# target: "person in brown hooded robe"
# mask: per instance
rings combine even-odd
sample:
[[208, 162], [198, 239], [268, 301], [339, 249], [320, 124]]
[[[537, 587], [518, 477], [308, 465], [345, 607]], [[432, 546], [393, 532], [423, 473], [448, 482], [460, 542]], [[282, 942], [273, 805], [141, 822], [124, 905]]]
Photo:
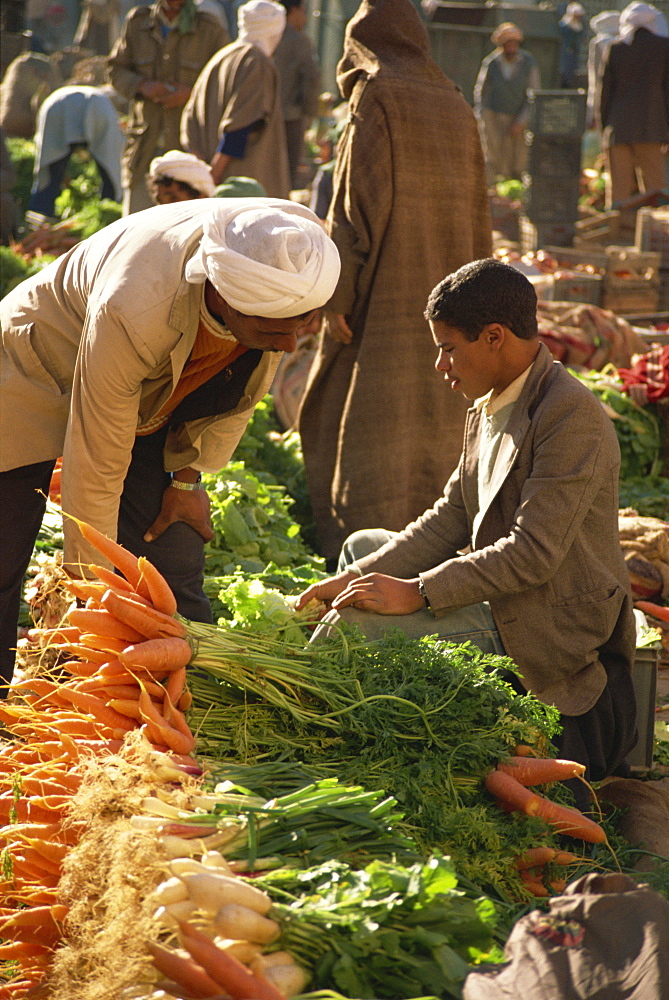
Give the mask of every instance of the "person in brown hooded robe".
[[426, 30], [410, 0], [364, 0], [346, 29], [343, 57], [337, 67], [337, 85], [350, 107], [349, 118], [339, 143], [333, 200], [326, 224], [343, 260], [341, 278], [326, 311], [318, 352], [309, 375], [299, 420], [309, 491], [322, 555], [334, 560], [347, 534], [370, 526], [399, 531], [435, 503], [459, 460], [467, 405], [459, 394], [447, 394], [434, 368], [435, 350], [423, 312], [431, 289], [448, 274], [468, 262], [491, 254], [491, 233], [483, 154], [473, 110], [431, 57]]

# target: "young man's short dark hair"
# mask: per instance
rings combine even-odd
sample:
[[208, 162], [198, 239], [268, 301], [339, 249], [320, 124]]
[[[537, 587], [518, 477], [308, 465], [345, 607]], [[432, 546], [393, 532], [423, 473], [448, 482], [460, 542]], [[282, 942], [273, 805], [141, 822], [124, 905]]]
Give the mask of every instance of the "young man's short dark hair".
[[537, 307], [537, 296], [531, 283], [518, 269], [491, 258], [485, 258], [465, 265], [441, 281], [430, 293], [425, 313], [426, 320], [435, 322], [440, 321], [461, 331], [468, 340], [475, 341], [485, 326], [491, 323], [498, 323], [508, 327], [518, 338], [530, 340], [538, 335], [536, 311]]

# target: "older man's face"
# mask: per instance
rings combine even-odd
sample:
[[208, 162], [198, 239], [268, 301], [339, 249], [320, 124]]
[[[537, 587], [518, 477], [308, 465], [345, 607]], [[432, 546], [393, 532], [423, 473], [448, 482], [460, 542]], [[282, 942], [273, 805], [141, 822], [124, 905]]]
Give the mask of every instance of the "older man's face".
[[519, 40], [516, 38], [512, 38], [507, 40], [503, 43], [502, 47], [505, 58], [510, 61], [514, 59], [519, 49]]
[[304, 332], [314, 318], [316, 309], [294, 317], [282, 318], [270, 318], [246, 315], [231, 307], [215, 289], [211, 283], [207, 281], [205, 291], [205, 299], [207, 307], [212, 314], [221, 320], [239, 343], [246, 347], [266, 351], [291, 353], [296, 349], [298, 337]]

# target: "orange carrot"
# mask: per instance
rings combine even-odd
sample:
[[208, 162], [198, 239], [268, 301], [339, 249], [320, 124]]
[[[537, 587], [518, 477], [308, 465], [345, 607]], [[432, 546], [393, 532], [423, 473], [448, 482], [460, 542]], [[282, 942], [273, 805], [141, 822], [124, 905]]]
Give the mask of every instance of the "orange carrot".
[[593, 843], [601, 843], [606, 841], [606, 834], [602, 827], [582, 814], [579, 810], [560, 805], [537, 795], [536, 802], [531, 805], [528, 815], [535, 815], [547, 822], [562, 834]]
[[506, 804], [513, 810], [525, 812], [530, 803], [536, 795], [524, 787], [514, 778], [500, 770], [495, 769], [486, 776], [484, 783], [488, 792]]
[[47, 953], [52, 950], [43, 945], [18, 941], [11, 942], [11, 944], [0, 946], [0, 961], [14, 961], [26, 956], [30, 957]]
[[34, 628], [29, 630], [28, 637], [31, 641], [39, 641], [43, 643], [78, 641], [80, 634], [80, 630], [75, 626], [58, 626], [58, 627], [47, 629]]
[[520, 744], [515, 747], [514, 752], [515, 756], [526, 757], [536, 756], [536, 751], [531, 746], [527, 745]]
[[[80, 628], [84, 632], [93, 632], [99, 635], [112, 637], [125, 640], [130, 643], [141, 641], [145, 636], [137, 630], [119, 619], [104, 606], [100, 609], [73, 609], [68, 614], [69, 621]], [[108, 589], [105, 596], [114, 593]]]
[[102, 605], [115, 617], [138, 632], [142, 638], [154, 639], [169, 636], [185, 636], [185, 627], [174, 618], [164, 614], [150, 607], [146, 607], [132, 599], [108, 590], [102, 599]]
[[65, 586], [69, 593], [75, 597], [83, 601], [87, 601], [92, 598], [94, 602], [98, 603], [106, 588], [102, 582], [91, 581], [80, 579], [68, 579]]
[[499, 770], [514, 777], [523, 785], [527, 786], [544, 784], [582, 776], [586, 769], [584, 765], [573, 761], [547, 758], [538, 758], [515, 756], [508, 761], [500, 762], [497, 766]]
[[169, 584], [155, 566], [145, 557], [139, 557], [138, 566], [142, 575], [139, 586], [139, 591], [142, 596], [147, 597], [156, 609], [171, 617], [177, 613], [177, 603]]
[[132, 585], [124, 577], [117, 574], [105, 567], [94, 564], [90, 564], [88, 568], [97, 578], [109, 587], [113, 589], [117, 589], [124, 593], [128, 593], [132, 594], [136, 593]]
[[93, 633], [82, 633], [80, 641], [81, 644], [90, 648], [95, 649], [112, 654], [115, 658], [121, 652], [128, 648], [128, 644], [121, 639], [117, 639], [107, 636], [100, 636]]
[[129, 718], [139, 722], [143, 722], [138, 700], [131, 698], [112, 698], [109, 702], [109, 707], [115, 711]]
[[254, 975], [247, 967], [219, 947], [209, 938], [192, 925], [183, 921], [178, 922], [184, 944], [194, 960], [201, 965], [212, 978], [235, 1000], [286, 1000], [281, 993], [263, 977]]
[[183, 693], [178, 700], [177, 705], [180, 711], [185, 712], [191, 707], [193, 699], [191, 692], [187, 689], [184, 689]]
[[192, 959], [184, 956], [155, 942], [147, 942], [147, 948], [151, 955], [158, 971], [167, 976], [179, 986], [194, 991], [196, 996], [207, 997], [213, 997], [221, 993], [220, 986], [207, 974], [203, 968]]
[[525, 850], [522, 855], [515, 859], [515, 866], [520, 870], [525, 870], [536, 866], [540, 866], [554, 860], [557, 853], [555, 849], [548, 847], [538, 847]]
[[513, 810], [519, 810], [530, 816], [537, 816], [563, 834], [595, 843], [605, 842], [606, 838], [604, 830], [577, 810], [557, 804], [527, 789], [514, 778], [500, 770], [494, 770], [485, 777], [485, 787], [492, 794]]
[[182, 666], [176, 670], [171, 672], [168, 677], [165, 686], [165, 691], [174, 705], [177, 704], [184, 690], [186, 679], [186, 667]]
[[87, 660], [70, 660], [58, 664], [59, 668], [64, 670], [77, 677], [87, 678], [96, 674], [101, 664]]
[[663, 622], [669, 622], [669, 607], [658, 605], [654, 603], [641, 600], [643, 601], [635, 601], [635, 607], [644, 613]]
[[173, 705], [167, 688], [165, 691], [163, 707], [163, 714], [168, 724], [182, 736], [182, 740], [178, 746], [174, 743], [170, 744], [171, 748], [181, 753], [189, 753], [194, 749], [195, 743], [195, 739], [189, 727], [183, 714]]
[[69, 643], [60, 644], [56, 647], [64, 650], [76, 657], [78, 657], [84, 662], [97, 664], [101, 664], [109, 660], [111, 654], [88, 647], [79, 643], [67, 642]]
[[190, 661], [193, 654], [189, 643], [184, 639], [172, 636], [170, 637], [149, 639], [141, 643], [129, 647], [118, 654], [118, 659], [128, 666], [142, 666], [149, 670], [160, 668], [167, 670], [176, 670], [187, 665]]
[[132, 586], [136, 588], [141, 575], [137, 564], [137, 557], [122, 546], [87, 523], [66, 512], [62, 513], [76, 522], [84, 538], [105, 558], [120, 571]]

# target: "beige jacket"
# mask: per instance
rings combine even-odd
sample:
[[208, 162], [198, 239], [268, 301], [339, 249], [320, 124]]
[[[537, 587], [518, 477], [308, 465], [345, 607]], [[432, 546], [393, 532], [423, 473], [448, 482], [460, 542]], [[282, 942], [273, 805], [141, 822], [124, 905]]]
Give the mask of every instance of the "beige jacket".
[[248, 137], [244, 157], [232, 159], [222, 176], [222, 181], [231, 176], [245, 176], [258, 180], [270, 197], [289, 198], [290, 182], [284, 120], [281, 107], [278, 73], [272, 61], [255, 45], [238, 41], [226, 47], [209, 61], [200, 75], [184, 108], [181, 121], [181, 146], [210, 164], [224, 134], [255, 125]]
[[[5, 470], [63, 456], [63, 509], [87, 521], [112, 538], [116, 537], [118, 506], [138, 424], [153, 416], [172, 392], [188, 358], [197, 333], [203, 285], [188, 284], [183, 277], [184, 266], [199, 244], [203, 217], [211, 210], [212, 200], [202, 199], [153, 208], [118, 221], [77, 246], [11, 292], [0, 304], [0, 323], [2, 330], [0, 412], [0, 469]], [[189, 466], [205, 471], [218, 471], [229, 461], [257, 402], [267, 393], [282, 355], [265, 352], [236, 409], [226, 414], [184, 423], [178, 433], [169, 433], [165, 451], [165, 469], [170, 472]], [[75, 532], [66, 530], [66, 560], [94, 561], [94, 553], [78, 546]]]
[[209, 13], [195, 12], [192, 29], [182, 34], [176, 27], [163, 38], [157, 14], [157, 5], [137, 7], [130, 11], [126, 20], [123, 33], [109, 57], [109, 79], [115, 90], [132, 103], [126, 131], [127, 141], [122, 165], [124, 187], [132, 186], [147, 172], [151, 159], [162, 152], [180, 148], [179, 131], [182, 107], [166, 109], [137, 95], [139, 84], [145, 80], [156, 80], [185, 85], [192, 88], [200, 72], [211, 56], [229, 42], [227, 32]]

